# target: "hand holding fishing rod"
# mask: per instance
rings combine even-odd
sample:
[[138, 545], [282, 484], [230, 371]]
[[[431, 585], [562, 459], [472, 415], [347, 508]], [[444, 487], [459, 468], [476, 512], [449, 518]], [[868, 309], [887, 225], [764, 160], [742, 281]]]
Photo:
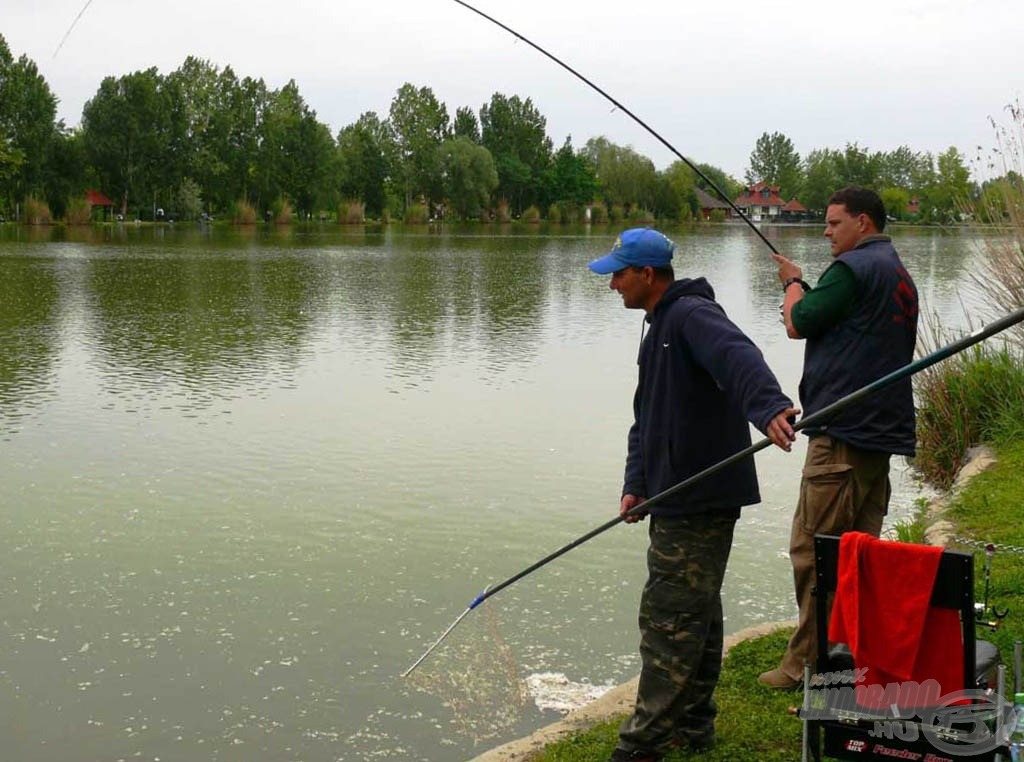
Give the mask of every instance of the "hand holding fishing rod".
[[[796, 431], [826, 422], [840, 411], [899, 380], [909, 377], [1009, 328], [1024, 321], [1024, 307], [958, 340], [871, 383], [797, 422], [792, 429]], [[466, 609], [402, 676], [406, 677], [427, 658], [469, 613], [490, 597], [571, 550], [624, 521], [625, 515], [619, 515], [557, 550], [499, 584], [488, 587], [470, 603]], [[693, 475], [632, 508], [627, 514], [647, 510], [709, 476], [770, 446], [772, 439], [766, 438]]]

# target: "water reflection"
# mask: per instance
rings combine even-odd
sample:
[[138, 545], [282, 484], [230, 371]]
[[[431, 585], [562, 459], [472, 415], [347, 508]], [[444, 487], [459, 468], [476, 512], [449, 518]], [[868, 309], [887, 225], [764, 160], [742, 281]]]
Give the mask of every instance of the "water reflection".
[[88, 263], [85, 286], [90, 310], [88, 342], [96, 350], [105, 389], [112, 394], [130, 397], [162, 393], [170, 385], [168, 396], [178, 397], [186, 407], [202, 407], [219, 398], [230, 398], [244, 390], [257, 393], [264, 384], [287, 384], [306, 350], [317, 302], [323, 299], [324, 280], [310, 263], [299, 257], [266, 255], [247, 257], [159, 256], [95, 257]]
[[60, 331], [58, 326], [60, 289], [52, 263], [28, 257], [17, 256], [3, 259], [0, 281], [0, 437], [4, 437], [17, 430], [19, 423], [50, 398], [59, 348]]

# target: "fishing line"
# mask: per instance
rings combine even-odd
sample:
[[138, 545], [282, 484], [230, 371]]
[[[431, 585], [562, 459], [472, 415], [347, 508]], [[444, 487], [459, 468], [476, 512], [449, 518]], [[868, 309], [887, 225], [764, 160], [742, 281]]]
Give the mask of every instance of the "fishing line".
[[[930, 354], [868, 384], [794, 424], [795, 431], [827, 421], [843, 409], [888, 386], [897, 381], [913, 375], [988, 338], [1024, 321], [1024, 307]], [[466, 609], [402, 676], [406, 677], [434, 651], [465, 617], [487, 599], [569, 551], [622, 522], [625, 517], [620, 515], [562, 547], [518, 573], [496, 585], [488, 587], [470, 603]], [[643, 512], [709, 476], [770, 446], [771, 439], [765, 439], [691, 476], [634, 507], [626, 515], [632, 515]]]
[[775, 255], [780, 253], [761, 231], [710, 178], [663, 137], [645, 122], [599, 86], [554, 55], [510, 27], [462, 0], [453, 1], [496, 25], [524, 42], [569, 72], [604, 97], [636, 122], [681, 160], [713, 189], [718, 195], [758, 236]]
[[84, 6], [74, 20], [61, 40], [54, 52], [53, 58], [54, 60], [66, 41], [77, 24], [88, 8], [92, 4], [93, 0], [87, 0]]

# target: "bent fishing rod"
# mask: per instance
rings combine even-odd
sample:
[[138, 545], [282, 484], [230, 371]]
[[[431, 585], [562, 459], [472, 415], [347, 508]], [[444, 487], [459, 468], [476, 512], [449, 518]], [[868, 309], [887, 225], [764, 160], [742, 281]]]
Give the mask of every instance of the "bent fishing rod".
[[650, 126], [603, 89], [576, 70], [548, 51], [500, 21], [462, 0], [453, 0], [458, 4], [487, 20], [521, 40], [548, 58], [586, 84], [610, 102], [618, 109], [630, 117], [682, 161], [714, 190], [718, 195], [758, 236], [774, 254], [781, 254], [761, 231], [707, 175]]
[[[424, 661], [471, 611], [492, 596], [573, 549], [624, 521], [626, 517], [643, 513], [705, 478], [770, 446], [771, 440], [766, 438], [689, 477], [632, 508], [624, 515], [619, 515], [569, 543], [497, 585], [488, 586], [419, 658], [400, 676], [407, 677]], [[796, 431], [825, 422], [837, 413], [897, 381], [907, 378], [1013, 326], [1024, 321], [1024, 307], [930, 354], [872, 382], [795, 423], [792, 428]]]

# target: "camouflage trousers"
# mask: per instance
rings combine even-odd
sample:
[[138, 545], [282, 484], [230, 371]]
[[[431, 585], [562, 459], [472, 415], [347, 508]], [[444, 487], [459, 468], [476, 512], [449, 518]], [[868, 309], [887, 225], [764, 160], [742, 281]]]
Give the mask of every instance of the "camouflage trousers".
[[731, 547], [736, 517], [731, 511], [726, 516], [710, 513], [678, 518], [650, 518], [647, 580], [642, 594], [639, 613], [641, 670], [634, 714], [621, 725], [619, 747], [627, 751], [638, 750], [664, 751], [692, 740], [704, 740], [712, 733], [716, 707], [712, 696], [720, 674], [723, 639], [723, 618], [720, 592]]

